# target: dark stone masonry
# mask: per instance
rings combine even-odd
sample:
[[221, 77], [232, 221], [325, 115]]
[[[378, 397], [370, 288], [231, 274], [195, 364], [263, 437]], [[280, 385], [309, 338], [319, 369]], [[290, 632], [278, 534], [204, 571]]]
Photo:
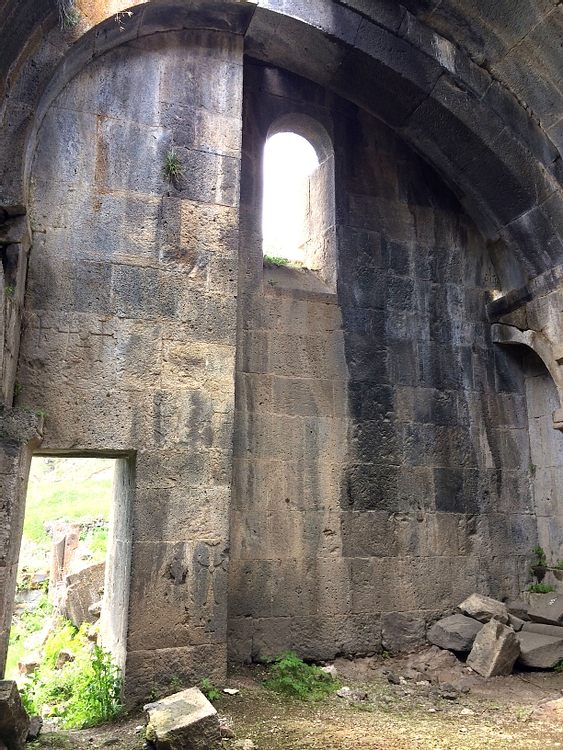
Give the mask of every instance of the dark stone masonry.
[[[407, 650], [425, 643], [428, 631], [474, 591], [506, 602], [528, 589], [533, 548], [541, 544], [550, 565], [563, 559], [563, 373], [563, 199], [560, 149], [563, 145], [563, 58], [559, 44], [563, 5], [517, 0], [502, 10], [466, 0], [431, 2], [380, 0], [154, 0], [116, 8], [103, 0], [77, 0], [78, 24], [61, 28], [54, 0], [8, 1], [0, 11], [2, 96], [0, 154], [1, 339], [0, 502], [0, 666], [5, 662], [31, 455], [118, 458], [102, 621], [102, 638], [124, 670], [126, 704], [141, 702], [176, 677], [186, 685], [225, 675], [227, 661], [254, 661], [292, 648], [309, 660]], [[320, 164], [300, 188], [304, 268], [279, 265], [262, 257], [263, 149], [269, 136], [295, 132], [313, 145]]]

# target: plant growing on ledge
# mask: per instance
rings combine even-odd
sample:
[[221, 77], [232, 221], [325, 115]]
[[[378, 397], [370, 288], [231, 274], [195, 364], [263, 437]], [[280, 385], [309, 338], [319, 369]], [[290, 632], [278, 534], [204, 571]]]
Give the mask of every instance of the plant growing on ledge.
[[163, 175], [166, 181], [176, 186], [176, 184], [184, 174], [184, 167], [178, 154], [172, 149], [166, 155], [163, 168]]
[[555, 592], [555, 588], [549, 585], [541, 583], [537, 583], [533, 584], [530, 584], [529, 591], [531, 593], [538, 593], [543, 594]]
[[547, 571], [547, 562], [546, 555], [542, 547], [538, 545], [533, 549], [533, 553], [535, 556], [530, 569], [530, 573], [535, 577], [538, 584], [540, 585]]

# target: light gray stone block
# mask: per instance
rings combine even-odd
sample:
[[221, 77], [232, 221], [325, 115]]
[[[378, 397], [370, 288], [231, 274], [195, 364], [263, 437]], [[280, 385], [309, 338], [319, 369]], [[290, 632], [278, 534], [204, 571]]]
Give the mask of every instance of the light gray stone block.
[[517, 637], [513, 630], [496, 620], [489, 620], [483, 627], [477, 636], [467, 660], [467, 665], [479, 674], [486, 678], [499, 675], [506, 675], [510, 674], [520, 651], [520, 645]]
[[143, 707], [147, 718], [146, 739], [152, 742], [157, 750], [213, 750], [220, 747], [221, 739], [219, 722], [217, 712], [213, 706], [197, 688], [191, 688]]
[[557, 638], [563, 638], [563, 626], [559, 626], [535, 622], [525, 622], [521, 631], [546, 635]]
[[563, 596], [556, 593], [548, 593], [546, 594], [530, 594], [530, 601], [529, 616], [532, 621], [542, 623], [554, 625], [560, 625], [563, 621]]
[[494, 618], [506, 625], [508, 621], [508, 612], [505, 604], [489, 597], [474, 593], [459, 605], [459, 609], [465, 614], [481, 622], [485, 623]]

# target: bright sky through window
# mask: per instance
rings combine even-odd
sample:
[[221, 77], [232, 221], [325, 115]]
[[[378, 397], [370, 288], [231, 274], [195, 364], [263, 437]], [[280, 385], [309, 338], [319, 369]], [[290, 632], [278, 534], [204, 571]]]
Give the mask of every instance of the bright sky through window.
[[294, 133], [285, 132], [276, 134], [269, 138], [265, 146], [264, 157], [263, 235], [263, 251], [265, 255], [285, 258], [289, 260], [303, 261], [303, 253], [298, 246], [303, 210], [299, 203], [304, 199], [301, 187], [305, 178], [312, 173], [319, 163], [315, 149], [306, 139]]

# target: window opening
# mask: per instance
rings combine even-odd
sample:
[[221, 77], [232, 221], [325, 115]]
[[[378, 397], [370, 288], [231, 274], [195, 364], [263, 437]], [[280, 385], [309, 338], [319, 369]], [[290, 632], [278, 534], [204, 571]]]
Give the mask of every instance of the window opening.
[[316, 150], [308, 140], [294, 132], [280, 132], [273, 135], [267, 140], [264, 151], [263, 212], [263, 253], [266, 259], [275, 261], [287, 261], [301, 265], [306, 261], [305, 250], [307, 217], [309, 210], [309, 177], [319, 166], [319, 159]]
[[[32, 459], [28, 486], [15, 601], [5, 675], [7, 679], [16, 679], [30, 710], [57, 717], [63, 725], [77, 726], [112, 718], [107, 715], [96, 715], [97, 710], [107, 713], [114, 698], [115, 711], [119, 710], [120, 674], [113, 656], [112, 644], [101, 643], [98, 634], [108, 600], [103, 588], [107, 586], [108, 548], [115, 545], [112, 539], [116, 500], [119, 504], [119, 467], [128, 463], [127, 459], [36, 456]], [[104, 706], [87, 705], [80, 697], [87, 688], [91, 668], [93, 676], [101, 668], [106, 672], [108, 690], [114, 689], [114, 694]], [[94, 667], [96, 652], [100, 658]]]

